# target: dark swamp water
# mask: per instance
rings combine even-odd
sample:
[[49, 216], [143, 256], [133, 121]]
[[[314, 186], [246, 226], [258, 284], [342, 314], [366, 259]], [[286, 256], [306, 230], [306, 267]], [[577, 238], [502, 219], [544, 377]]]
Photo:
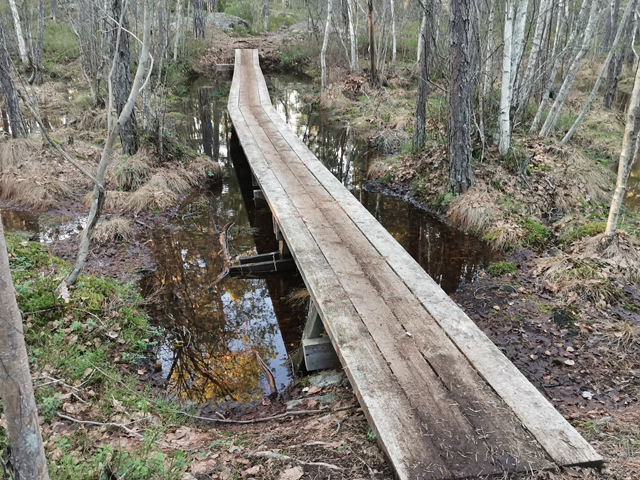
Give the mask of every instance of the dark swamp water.
[[[283, 389], [293, 377], [288, 359], [298, 346], [306, 317], [306, 306], [298, 306], [289, 298], [305, 286], [298, 272], [264, 275], [259, 278], [219, 277], [225, 266], [220, 239], [224, 226], [233, 222], [226, 239], [232, 262], [239, 257], [275, 251], [279, 247], [273, 232], [271, 214], [265, 202], [252, 200], [251, 172], [235, 137], [225, 109], [231, 81], [227, 79], [197, 79], [175, 108], [177, 118], [176, 133], [198, 151], [219, 161], [224, 171], [224, 179], [193, 193], [182, 201], [174, 218], [151, 232], [157, 269], [139, 280], [143, 293], [158, 292], [158, 301], [149, 308], [153, 321], [165, 328], [157, 348], [163, 387], [172, 397], [200, 404], [208, 402], [214, 405], [232, 401], [255, 401], [271, 391], [260, 361], [273, 373], [278, 391]], [[404, 199], [378, 192], [375, 184], [365, 183], [366, 171], [375, 158], [367, 143], [349, 127], [325, 121], [319, 111], [305, 101], [314, 87], [302, 80], [287, 75], [267, 79], [274, 105], [290, 126], [328, 168], [448, 293], [454, 292], [462, 283], [472, 281], [477, 273], [500, 257], [476, 238], [446, 226], [435, 216]], [[40, 241], [47, 242], [76, 234], [79, 225], [62, 226], [53, 231], [39, 218], [18, 211], [2, 209], [3, 221], [7, 230], [36, 232]]]

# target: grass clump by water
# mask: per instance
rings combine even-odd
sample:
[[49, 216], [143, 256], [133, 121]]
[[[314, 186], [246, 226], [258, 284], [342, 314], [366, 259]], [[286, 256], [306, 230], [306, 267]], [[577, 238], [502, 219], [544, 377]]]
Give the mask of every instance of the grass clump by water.
[[505, 261], [501, 261], [490, 265], [487, 269], [488, 273], [494, 277], [500, 277], [508, 273], [511, 273], [517, 270], [517, 266], [515, 264]]
[[[147, 316], [141, 308], [144, 300], [132, 285], [108, 278], [81, 275], [76, 285], [69, 288], [70, 297], [66, 300], [59, 298], [55, 289], [70, 268], [69, 264], [56, 257], [43, 245], [9, 233], [6, 237], [12, 276], [20, 309], [24, 314], [25, 335], [39, 413], [45, 419], [41, 427], [52, 480], [83, 480], [89, 478], [122, 478], [179, 480], [188, 466], [188, 459], [182, 450], [163, 450], [157, 442], [166, 431], [184, 423], [178, 416], [177, 408], [141, 385], [136, 370], [145, 369], [145, 361], [160, 332], [149, 325]], [[70, 428], [52, 427], [62, 421], [58, 413], [77, 419], [107, 423], [130, 424], [143, 438], [131, 437], [121, 429], [86, 427], [66, 421]], [[0, 426], [0, 456], [6, 447], [6, 431]]]
[[570, 244], [585, 237], [592, 236], [604, 232], [606, 226], [606, 222], [589, 222], [584, 225], [579, 226], [567, 233], [561, 240], [563, 243]]
[[544, 226], [532, 219], [527, 219], [521, 224], [525, 232], [522, 241], [522, 245], [530, 247], [539, 247], [543, 245], [551, 235], [551, 232]]

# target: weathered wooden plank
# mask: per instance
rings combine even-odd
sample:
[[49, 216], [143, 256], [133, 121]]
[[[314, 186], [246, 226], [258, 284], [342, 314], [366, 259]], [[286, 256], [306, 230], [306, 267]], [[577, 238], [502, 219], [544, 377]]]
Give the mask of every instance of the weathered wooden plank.
[[[256, 74], [261, 103], [265, 112], [292, 149], [329, 193], [338, 201], [346, 213], [416, 296], [456, 345], [470, 361], [474, 367], [508, 405], [554, 460], [561, 465], [599, 465], [603, 460], [595, 451], [495, 346], [393, 238], [317, 159], [285, 124], [269, 102], [267, 89], [258, 67]], [[254, 55], [254, 69], [258, 58]]]
[[[429, 456], [422, 453], [427, 450], [420, 438], [419, 428], [406, 399], [399, 390], [393, 379], [393, 375], [381, 357], [365, 326], [358, 320], [358, 316], [306, 228], [301, 217], [290, 204], [289, 199], [268, 167], [259, 149], [250, 134], [238, 105], [240, 92], [241, 76], [234, 75], [229, 102], [229, 111], [246, 154], [252, 159], [252, 167], [262, 187], [269, 192], [268, 201], [282, 228], [288, 243], [297, 246], [292, 253], [299, 266], [302, 261], [306, 267], [302, 273], [314, 301], [321, 306], [321, 316], [326, 326], [326, 317], [330, 315], [333, 326], [331, 334], [332, 344], [341, 346], [338, 353], [365, 413], [384, 450], [390, 458], [394, 459], [394, 467], [399, 478], [417, 478], [411, 472], [419, 468], [427, 479], [430, 475], [430, 466], [421, 462]], [[406, 444], [405, 435], [419, 440], [410, 444]], [[240, 52], [236, 52], [236, 65], [239, 65]], [[376, 418], [377, 422], [371, 422], [372, 418]]]

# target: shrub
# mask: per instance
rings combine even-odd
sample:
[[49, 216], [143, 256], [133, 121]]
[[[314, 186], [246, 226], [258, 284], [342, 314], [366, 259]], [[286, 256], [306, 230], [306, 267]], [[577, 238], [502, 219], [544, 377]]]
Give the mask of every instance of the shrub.
[[505, 261], [501, 261], [490, 265], [487, 269], [488, 273], [494, 277], [500, 277], [505, 274], [513, 272], [517, 270], [517, 266], [515, 264]]

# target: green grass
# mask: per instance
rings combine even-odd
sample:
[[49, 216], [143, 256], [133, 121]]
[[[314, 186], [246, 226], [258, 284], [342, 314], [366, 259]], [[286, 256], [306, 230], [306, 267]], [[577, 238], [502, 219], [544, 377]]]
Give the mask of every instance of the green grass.
[[505, 261], [502, 261], [494, 263], [487, 268], [488, 273], [494, 277], [500, 277], [508, 273], [511, 273], [517, 270], [517, 266], [515, 264]]
[[565, 235], [561, 238], [561, 242], [566, 244], [570, 244], [585, 237], [595, 235], [604, 232], [606, 226], [606, 222], [589, 222], [584, 225], [579, 226], [570, 231]]
[[525, 231], [525, 234], [522, 240], [522, 245], [529, 247], [541, 247], [547, 240], [551, 236], [551, 232], [544, 226], [532, 219], [527, 219], [521, 224]]
[[43, 54], [45, 58], [56, 63], [66, 63], [78, 58], [80, 54], [77, 39], [70, 26], [64, 24], [46, 23], [45, 28], [43, 42]]
[[[152, 412], [159, 422], [144, 424], [142, 442], [125, 449], [113, 448], [110, 438], [99, 442], [103, 433], [93, 428], [55, 430], [43, 439], [54, 447], [47, 449], [51, 480], [98, 478], [101, 472], [108, 478], [148, 479], [179, 480], [188, 466], [188, 460], [184, 452], [177, 450], [164, 453], [156, 442], [165, 430], [184, 424], [177, 406], [154, 394], [148, 386], [140, 392], [136, 373], [126, 374], [118, 365], [128, 366], [133, 371], [143, 367], [139, 362], [148, 356], [150, 347], [156, 344], [159, 331], [148, 324], [148, 317], [141, 308], [142, 298], [132, 285], [108, 278], [100, 278], [90, 275], [81, 275], [76, 285], [69, 288], [70, 298], [66, 301], [58, 297], [54, 290], [70, 269], [69, 264], [56, 257], [45, 246], [11, 234], [6, 236], [10, 264], [17, 300], [25, 318], [25, 336], [31, 369], [34, 373], [34, 389], [39, 412], [46, 422], [57, 422], [57, 414], [67, 404], [81, 405], [63, 394], [67, 389], [42, 377], [48, 376], [79, 387], [75, 392], [84, 397], [90, 419], [101, 422], [110, 422], [114, 413], [125, 412], [129, 416], [140, 418]], [[6, 446], [6, 431], [0, 427], [0, 456]], [[87, 413], [66, 413], [73, 417], [86, 417]]]
[[315, 40], [310, 40], [301, 42], [300, 41], [284, 43], [279, 51], [280, 60], [286, 65], [291, 67], [295, 67], [303, 65], [311, 58], [319, 54], [321, 48]]

